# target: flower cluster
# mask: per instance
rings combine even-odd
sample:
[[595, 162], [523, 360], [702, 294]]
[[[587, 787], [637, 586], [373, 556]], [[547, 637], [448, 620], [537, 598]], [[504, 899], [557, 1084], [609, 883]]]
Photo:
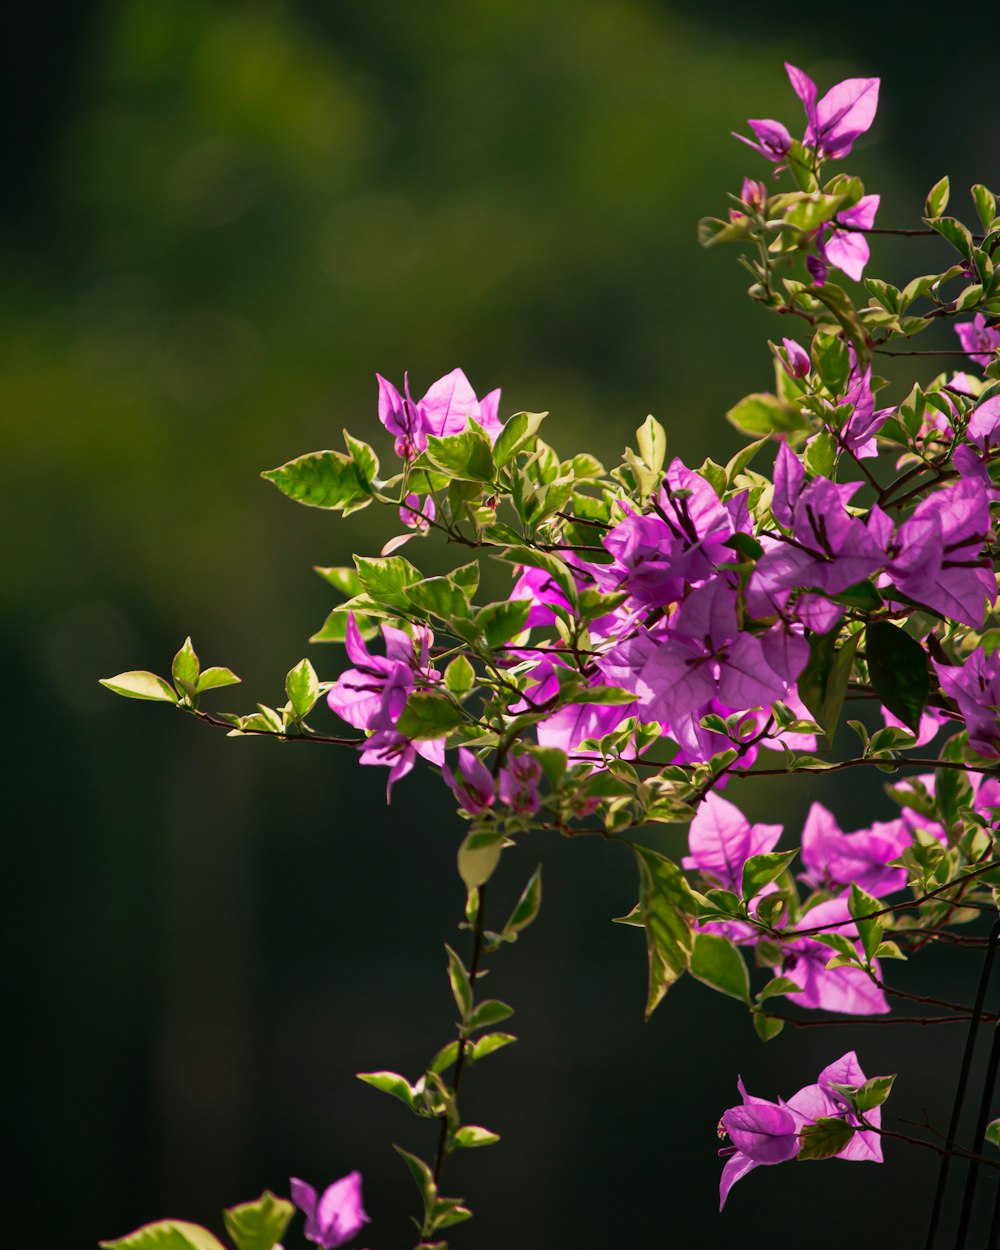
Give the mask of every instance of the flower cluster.
[[743, 1103], [724, 1112], [720, 1122], [720, 1136], [727, 1136], [732, 1144], [718, 1151], [726, 1160], [720, 1183], [720, 1210], [724, 1207], [732, 1186], [755, 1168], [784, 1162], [797, 1158], [838, 1158], [851, 1161], [883, 1162], [879, 1130], [881, 1123], [881, 1108], [873, 1098], [859, 1111], [857, 1094], [877, 1090], [876, 1097], [884, 1096], [877, 1079], [869, 1085], [853, 1050], [822, 1069], [815, 1083], [804, 1087], [788, 1099], [775, 1103], [746, 1093], [742, 1080], [737, 1081]]
[[[386, 477], [374, 448], [347, 433], [345, 451], [307, 454], [263, 475], [297, 502], [346, 513], [377, 503], [407, 530], [352, 567], [317, 570], [341, 597], [312, 641], [344, 645], [348, 665], [328, 682], [304, 659], [286, 675], [284, 706], [210, 716], [199, 705], [205, 692], [239, 681], [227, 668], [202, 669], [189, 639], [174, 659], [170, 680], [135, 670], [104, 682], [124, 696], [164, 702], [233, 733], [349, 745], [365, 764], [387, 767], [389, 791], [421, 758], [439, 772], [469, 827], [457, 854], [475, 955], [469, 967], [448, 947], [448, 977], [460, 1024], [416, 1081], [382, 1070], [360, 1077], [441, 1126], [435, 1165], [399, 1150], [422, 1194], [424, 1242], [472, 1212], [439, 1192], [439, 1171], [451, 1150], [494, 1143], [499, 1135], [460, 1120], [459, 1083], [467, 1066], [516, 1039], [500, 1031], [474, 1036], [510, 1015], [506, 1003], [475, 1000], [481, 959], [517, 939], [541, 905], [537, 871], [502, 929], [484, 928], [484, 893], [508, 846], [533, 830], [607, 837], [635, 857], [640, 901], [621, 921], [644, 930], [648, 968], [647, 1015], [682, 974], [742, 1002], [764, 1041], [784, 1027], [770, 1002], [783, 995], [796, 1011], [885, 1016], [895, 993], [884, 968], [995, 910], [1000, 877], [1000, 624], [997, 620], [996, 509], [1000, 501], [1000, 217], [993, 191], [972, 187], [979, 228], [945, 215], [951, 189], [944, 178], [927, 195], [923, 222], [956, 253], [947, 269], [897, 285], [865, 276], [879, 198], [848, 173], [826, 174], [873, 125], [880, 80], [852, 77], [824, 93], [792, 65], [787, 75], [806, 115], [801, 140], [775, 119], [751, 120], [749, 145], [788, 180], [780, 192], [747, 177], [727, 216], [701, 222], [700, 241], [745, 246], [751, 296], [803, 331], [772, 346], [773, 388], [745, 396], [726, 416], [751, 441], [725, 464], [689, 465], [667, 454], [668, 431], [649, 416], [611, 470], [583, 450], [564, 458], [538, 434], [544, 414], [518, 412], [501, 421], [499, 389], [480, 399], [459, 368], [432, 384], [419, 402], [379, 376], [377, 416], [396, 453]], [[789, 1099], [773, 1103], [747, 1094], [721, 1118], [728, 1144], [720, 1198], [750, 1169], [793, 1159], [881, 1160], [879, 1112], [892, 1078], [867, 1079], [850, 1051]], [[810, 773], [818, 779], [857, 767], [915, 771], [886, 788], [897, 807], [846, 833], [825, 804], [813, 801], [797, 839], [782, 848], [784, 825], [750, 822], [734, 800], [752, 777]], [[879, 355], [952, 318], [963, 366], [895, 393], [876, 372]], [[357, 1172], [323, 1192], [291, 1182], [311, 1240], [328, 1250], [347, 1243], [365, 1224]], [[430, 576], [397, 553], [406, 542], [438, 540], [465, 558]], [[687, 853], [678, 863], [631, 831], [660, 825], [688, 825]], [[320, 734], [309, 718], [325, 704], [353, 734]], [[831, 270], [866, 285], [863, 297], [831, 280]]]

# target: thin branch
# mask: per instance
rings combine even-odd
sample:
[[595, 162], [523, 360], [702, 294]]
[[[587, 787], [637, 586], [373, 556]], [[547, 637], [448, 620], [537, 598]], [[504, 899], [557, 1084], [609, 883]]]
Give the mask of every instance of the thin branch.
[[858, 757], [823, 766], [808, 766], [786, 768], [734, 770], [727, 775], [734, 778], [745, 779], [754, 777], [833, 773], [856, 767], [891, 764], [894, 769], [902, 767], [916, 767], [926, 769], [946, 769], [995, 775], [998, 771], [997, 765], [974, 765], [963, 762], [912, 757], [895, 756], [891, 757], [878, 756], [874, 757]]
[[831, 1017], [807, 1020], [767, 1010], [765, 1016], [779, 1019], [796, 1028], [804, 1029], [824, 1027], [869, 1025], [885, 1026], [898, 1024], [924, 1026], [955, 1023], [968, 1023], [970, 1016], [966, 1014], [934, 1016], [857, 1016]]
[[801, 929], [787, 930], [766, 930], [772, 937], [793, 940], [799, 937], [816, 935], [877, 918], [899, 911], [915, 907], [928, 900], [939, 896], [950, 890], [961, 886], [968, 881], [1000, 866], [1000, 861], [992, 860], [916, 898], [888, 905], [860, 916], [830, 924]]
[[183, 709], [203, 723], [245, 736], [261, 736], [291, 742], [306, 742], [346, 746], [358, 746], [365, 742], [366, 738], [345, 738], [314, 734], [290, 734], [285, 732], [253, 728], [244, 729], [197, 709]]
[[[484, 949], [484, 909], [486, 884], [479, 886], [479, 895], [474, 934], [474, 950], [469, 972], [469, 982], [474, 992], [481, 959]], [[465, 1035], [464, 1030], [460, 1030], [458, 1053], [456, 1058], [452, 1090], [456, 1103], [465, 1066], [469, 1040]], [[441, 1169], [445, 1158], [449, 1131], [448, 1115], [442, 1115], [441, 1129], [433, 1174], [435, 1184], [439, 1181]]]

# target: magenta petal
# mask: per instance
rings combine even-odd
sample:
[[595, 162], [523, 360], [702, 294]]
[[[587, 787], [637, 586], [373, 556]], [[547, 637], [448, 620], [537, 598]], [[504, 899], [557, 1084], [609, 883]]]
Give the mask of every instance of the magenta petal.
[[306, 1237], [310, 1236], [310, 1227], [315, 1225], [315, 1212], [318, 1198], [316, 1190], [309, 1184], [297, 1178], [291, 1178], [289, 1183], [291, 1199], [296, 1206], [302, 1211], [306, 1218]]
[[864, 235], [834, 229], [825, 244], [825, 254], [828, 262], [843, 272], [854, 281], [860, 281], [870, 256], [870, 247]]
[[470, 416], [478, 420], [480, 413], [479, 403], [469, 381], [461, 369], [456, 369], [432, 384], [418, 406], [422, 420], [429, 434], [444, 437], [460, 433], [466, 428]]
[[760, 1164], [738, 1151], [725, 1164], [720, 1180], [720, 1212], [724, 1207], [729, 1193], [733, 1185], [749, 1172], [756, 1168]]
[[760, 1164], [772, 1165], [792, 1159], [798, 1152], [798, 1135], [794, 1116], [778, 1105], [760, 1101], [729, 1109], [723, 1114], [722, 1122], [730, 1138], [739, 1151]]
[[321, 1243], [329, 1250], [339, 1247], [354, 1238], [369, 1219], [362, 1206], [361, 1191], [361, 1172], [353, 1171], [327, 1188], [320, 1199], [316, 1211], [317, 1222], [324, 1234], [325, 1240]]

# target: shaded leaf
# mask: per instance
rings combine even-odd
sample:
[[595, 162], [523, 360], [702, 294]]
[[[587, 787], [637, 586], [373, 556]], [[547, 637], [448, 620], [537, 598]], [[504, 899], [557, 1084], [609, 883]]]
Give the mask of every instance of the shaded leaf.
[[872, 686], [885, 707], [914, 732], [919, 732], [920, 719], [929, 695], [929, 672], [927, 655], [922, 646], [901, 628], [887, 622], [875, 622], [866, 626], [866, 655]]

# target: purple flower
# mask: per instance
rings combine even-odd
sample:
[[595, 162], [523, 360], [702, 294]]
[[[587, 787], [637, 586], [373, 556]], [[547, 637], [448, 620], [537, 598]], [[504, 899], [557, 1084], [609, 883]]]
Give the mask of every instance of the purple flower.
[[[741, 186], [740, 199], [750, 210], [760, 213], [767, 201], [767, 190], [765, 184], [757, 180], [744, 178]], [[745, 215], [736, 210], [730, 209], [730, 218], [736, 220]]]
[[765, 554], [758, 561], [749, 585], [748, 606], [755, 615], [766, 615], [778, 592], [800, 588], [835, 594], [868, 577], [885, 563], [885, 556], [879, 544], [861, 519], [849, 514], [845, 506], [858, 487], [858, 483], [836, 484], [821, 476], [801, 490], [801, 468], [794, 470], [787, 459], [793, 455], [789, 452], [784, 455], [780, 485], [776, 469], [775, 518], [792, 530], [791, 536], [771, 536], [765, 544]]
[[446, 766], [441, 769], [445, 780], [462, 807], [472, 816], [480, 815], [493, 805], [495, 798], [495, 784], [491, 773], [473, 752], [464, 747], [459, 747], [457, 775]]
[[751, 824], [736, 806], [710, 791], [699, 807], [689, 829], [689, 855], [683, 858], [682, 866], [687, 869], [696, 869], [717, 881], [723, 888], [737, 893], [741, 891], [743, 865], [751, 856], [772, 851], [780, 836], [784, 826], [768, 824]]
[[405, 526], [425, 534], [436, 517], [436, 506], [433, 496], [427, 495], [422, 505], [417, 494], [410, 493], [405, 497], [404, 504], [400, 509], [400, 519]]
[[552, 625], [556, 619], [555, 606], [569, 611], [571, 606], [564, 593], [549, 573], [542, 569], [523, 565], [519, 570], [519, 576], [510, 593], [510, 600], [519, 600], [528, 599], [532, 605], [529, 612], [526, 624], [528, 628]]
[[912, 841], [912, 835], [901, 819], [885, 822], [874, 822], [871, 827], [848, 834], [843, 833], [832, 814], [820, 803], [814, 802], [809, 809], [802, 835], [802, 861], [807, 871], [802, 876], [802, 880], [815, 889], [827, 889], [838, 893], [855, 883], [873, 897], [879, 897], [906, 886], [905, 870], [885, 867], [889, 861], [898, 858]]
[[990, 558], [983, 551], [991, 536], [989, 498], [979, 482], [965, 479], [956, 485], [939, 490], [918, 505], [911, 517], [902, 523], [886, 549], [890, 559], [886, 572], [891, 582], [908, 598], [977, 629], [982, 627], [985, 605], [995, 603], [996, 585]]
[[988, 325], [984, 314], [978, 313], [971, 322], [955, 325], [955, 330], [959, 337], [963, 350], [972, 354], [971, 359], [985, 369], [995, 357], [995, 353], [1000, 347], [1000, 329], [994, 325]]
[[724, 1206], [732, 1186], [750, 1171], [761, 1165], [768, 1166], [795, 1159], [799, 1151], [801, 1131], [820, 1118], [840, 1118], [858, 1130], [834, 1157], [852, 1161], [883, 1162], [878, 1130], [881, 1123], [881, 1109], [877, 1107], [864, 1114], [872, 1129], [861, 1128], [859, 1118], [845, 1098], [834, 1086], [860, 1087], [867, 1080], [853, 1051], [845, 1054], [822, 1070], [815, 1084], [805, 1087], [788, 1099], [775, 1103], [747, 1094], [741, 1079], [737, 1082], [743, 1105], [726, 1110], [720, 1122], [720, 1135], [728, 1136], [733, 1145], [720, 1150], [720, 1156], [728, 1157], [720, 1181], [720, 1211]]
[[[877, 107], [880, 80], [876, 78], [844, 80], [833, 87], [817, 102], [817, 86], [804, 72], [786, 62], [785, 67], [793, 88], [803, 104], [807, 122], [803, 143], [816, 148], [821, 158], [841, 158], [849, 154], [854, 141], [871, 127]], [[775, 163], [782, 161], [790, 151], [792, 140], [788, 130], [783, 124], [772, 119], [750, 119], [749, 123], [757, 142], [734, 132], [734, 136]]]
[[808, 660], [808, 648], [803, 638], [787, 636], [780, 625], [761, 638], [739, 627], [736, 608], [736, 590], [722, 577], [718, 577], [690, 593], [672, 618], [670, 627], [643, 665], [635, 684], [644, 719], [666, 721], [675, 733], [684, 735], [713, 699], [738, 712], [769, 705], [784, 695]]
[[1000, 652], [995, 651], [988, 654], [978, 649], [968, 657], [961, 667], [952, 667], [934, 662], [935, 667], [942, 692], [956, 702], [968, 729], [970, 745], [981, 755], [987, 758], [1000, 759]]
[[994, 395], [976, 407], [971, 414], [966, 432], [967, 439], [982, 452], [987, 453], [1000, 446], [1000, 395]]
[[787, 156], [791, 146], [791, 135], [783, 124], [772, 119], [749, 119], [748, 123], [756, 137], [756, 142], [733, 131], [735, 137], [774, 163], [778, 163]]
[[795, 340], [783, 336], [782, 341], [783, 352], [776, 350], [778, 359], [788, 376], [794, 379], [806, 378], [811, 369], [811, 360], [808, 352]]
[[[953, 454], [953, 464], [962, 478], [972, 480], [985, 487], [990, 499], [995, 500], [1000, 498], [991, 478], [988, 463], [994, 457], [1000, 445], [1000, 395], [995, 395], [978, 405], [970, 415], [966, 431], [967, 442], [956, 448]], [[954, 387], [955, 378], [965, 375], [956, 375], [951, 382]]]
[[497, 790], [500, 800], [511, 807], [519, 815], [530, 816], [537, 812], [541, 802], [538, 790], [538, 784], [542, 774], [542, 767], [535, 758], [525, 752], [510, 755], [499, 773]]
[[817, 86], [802, 70], [786, 62], [785, 67], [793, 88], [803, 104], [807, 120], [807, 126], [803, 141], [807, 145], [816, 147], [821, 156], [839, 159], [849, 154], [856, 139], [870, 128], [877, 108], [880, 80], [876, 78], [861, 78], [844, 80], [833, 87], [817, 102]]
[[[881, 197], [875, 194], [862, 197], [857, 204], [835, 215], [832, 223], [819, 228], [815, 238], [816, 254], [807, 256], [807, 266], [817, 285], [822, 287], [826, 280], [828, 265], [833, 265], [855, 281], [860, 281], [870, 256], [870, 248], [864, 234], [859, 231], [872, 228]], [[855, 227], [860, 229], [845, 229], [837, 227]]]
[[[886, 1014], [890, 1009], [884, 994], [863, 969], [849, 966], [827, 969], [826, 965], [835, 952], [809, 935], [782, 943], [786, 956], [776, 975], [787, 976], [801, 988], [786, 995], [789, 1001], [808, 1009], [858, 1015]], [[802, 917], [796, 928], [811, 929], [822, 925], [826, 931], [840, 933], [852, 939], [858, 938], [856, 924], [850, 916], [846, 899], [837, 897], [813, 908]], [[873, 962], [873, 968], [878, 976], [878, 965]]]
[[305, 1182], [296, 1178], [290, 1180], [292, 1200], [306, 1217], [304, 1236], [326, 1250], [335, 1250], [355, 1238], [370, 1218], [363, 1209], [361, 1194], [361, 1172], [354, 1171], [330, 1185], [320, 1197], [314, 1188]]
[[[805, 1087], [782, 1104], [796, 1119], [800, 1131], [809, 1124], [821, 1118], [833, 1117], [842, 1119], [858, 1129], [841, 1151], [834, 1157], [850, 1161], [884, 1162], [879, 1134], [871, 1129], [861, 1129], [859, 1116], [851, 1111], [845, 1097], [833, 1086], [840, 1085], [857, 1088], [863, 1085], [867, 1079], [857, 1059], [856, 1053], [851, 1050], [821, 1071], [816, 1084]], [[864, 1113], [865, 1120], [877, 1130], [881, 1124], [881, 1107], [875, 1107]]]
[[414, 402], [409, 393], [408, 375], [404, 375], [404, 390], [402, 396], [395, 386], [380, 375], [376, 375], [379, 386], [378, 412], [380, 421], [394, 437], [397, 454], [405, 459], [412, 459], [426, 448], [428, 435], [443, 437], [463, 432], [470, 418], [479, 424], [493, 442], [503, 427], [497, 415], [501, 391], [496, 389], [479, 401], [461, 368], [455, 370], [433, 383], [421, 400]]
[[732, 550], [724, 545], [733, 532], [732, 516], [707, 481], [675, 458], [669, 467], [663, 486], [652, 503], [652, 513], [638, 514], [622, 503], [626, 518], [603, 537], [603, 544], [614, 559], [611, 565], [595, 567], [594, 572], [607, 590], [627, 590], [639, 603], [652, 607], [664, 607], [679, 600], [689, 585], [698, 585], [713, 575], [716, 564], [732, 557]]
[[327, 702], [332, 711], [356, 728], [369, 731], [370, 735], [361, 747], [360, 762], [389, 767], [388, 793], [393, 783], [411, 770], [418, 754], [437, 766], [443, 765], [444, 755], [443, 739], [413, 742], [394, 727], [419, 679], [424, 684], [440, 681], [440, 673], [429, 667], [429, 647], [433, 637], [429, 630], [416, 626], [413, 639], [402, 630], [383, 624], [381, 628], [386, 647], [386, 656], [372, 655], [366, 647], [352, 612], [348, 617], [345, 646], [354, 667], [341, 674], [327, 695]]

